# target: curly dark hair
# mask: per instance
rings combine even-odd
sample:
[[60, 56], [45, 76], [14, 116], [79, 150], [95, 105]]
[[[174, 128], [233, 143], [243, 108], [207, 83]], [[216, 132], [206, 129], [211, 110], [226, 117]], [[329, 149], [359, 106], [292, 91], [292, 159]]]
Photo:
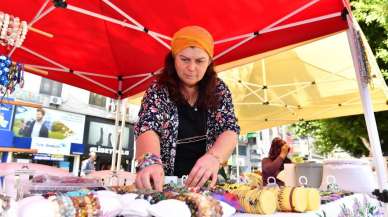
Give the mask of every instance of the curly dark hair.
[[[207, 69], [203, 78], [199, 81], [198, 86], [198, 98], [196, 104], [198, 108], [206, 109], [210, 109], [215, 110], [220, 100], [218, 95], [216, 95], [217, 78], [217, 74], [214, 68], [213, 62], [211, 62]], [[170, 99], [177, 104], [182, 104], [187, 103], [183, 95], [180, 90], [181, 82], [176, 71], [175, 65], [175, 61], [174, 57], [170, 51], [165, 59], [165, 64], [164, 68], [162, 72], [158, 77], [159, 84], [166, 86], [170, 95]]]
[[272, 141], [269, 153], [269, 158], [272, 160], [276, 159], [279, 155], [281, 153], [281, 149], [284, 144], [286, 144], [286, 141], [285, 141], [279, 137], [275, 137]]
[[[269, 152], [269, 159], [274, 160], [280, 155], [282, 146], [286, 144], [287, 142], [279, 137], [275, 137], [272, 141], [271, 146]], [[283, 161], [279, 169], [281, 172], [284, 168], [284, 163], [291, 163], [291, 161], [290, 159], [286, 157]]]

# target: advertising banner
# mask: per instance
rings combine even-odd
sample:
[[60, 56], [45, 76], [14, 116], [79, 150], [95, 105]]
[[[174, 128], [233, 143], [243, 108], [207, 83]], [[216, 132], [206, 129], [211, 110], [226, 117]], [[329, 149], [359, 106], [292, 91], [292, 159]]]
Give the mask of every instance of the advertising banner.
[[54, 154], [69, 155], [70, 153], [71, 143], [83, 143], [83, 139], [85, 120], [85, 116], [77, 114], [66, 112], [43, 108], [35, 108], [16, 106], [15, 117], [12, 131], [16, 137], [27, 137], [31, 138], [31, 149], [38, 149], [38, 153]]
[[39, 154], [40, 153], [50, 154], [69, 155], [70, 153], [71, 144], [69, 141], [46, 138], [38, 137], [32, 137], [31, 144], [31, 149], [37, 149]]

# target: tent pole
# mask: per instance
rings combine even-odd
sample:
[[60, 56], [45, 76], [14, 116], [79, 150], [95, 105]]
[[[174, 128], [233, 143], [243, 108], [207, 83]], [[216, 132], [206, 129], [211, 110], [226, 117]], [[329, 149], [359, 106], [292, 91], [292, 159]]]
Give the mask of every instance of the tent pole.
[[133, 143], [133, 153], [131, 163], [131, 168], [130, 172], [135, 174], [136, 172], [135, 162], [136, 160], [136, 140], [134, 136]]
[[142, 77], [146, 77], [152, 73], [140, 73], [142, 74], [130, 75], [124, 76], [122, 77], [125, 81], [125, 79], [133, 78]]
[[352, 17], [348, 14], [347, 18], [349, 29], [347, 30], [347, 34], [351, 51], [354, 66], [360, 95], [364, 113], [364, 116], [367, 128], [369, 140], [371, 145], [371, 150], [373, 154], [373, 158], [377, 173], [378, 184], [380, 191], [386, 188], [387, 179], [385, 162], [382, 153], [380, 141], [375, 118], [371, 99], [368, 87], [368, 81], [363, 78], [363, 72], [361, 71], [359, 59], [358, 58], [361, 53], [359, 47], [355, 44], [357, 39], [354, 36], [355, 31]]
[[66, 70], [68, 70], [70, 69], [61, 64], [51, 59], [36, 52], [32, 50], [27, 48], [28, 47], [21, 46], [20, 49], [25, 51], [32, 55], [33, 55], [43, 60], [59, 67]]
[[240, 171], [239, 164], [239, 144], [237, 141], [236, 150], [236, 170], [237, 182], [239, 185], [240, 181], [240, 173], [239, 169]]
[[[74, 10], [80, 13], [91, 16], [110, 22], [118, 24], [123, 23], [125, 23], [121, 25], [138, 30], [144, 32], [145, 27], [143, 26], [133, 18], [126, 13], [118, 7], [108, 0], [103, 0], [103, 2], [109, 6], [114, 10], [124, 17], [128, 20], [135, 24], [136, 25], [129, 24], [132, 27], [128, 26], [128, 23], [109, 17], [96, 13], [80, 8], [78, 8], [74, 6], [68, 5], [68, 9]], [[170, 50], [171, 49], [169, 45], [165, 42], [158, 37], [161, 36], [163, 37], [160, 37], [168, 40], [171, 40], [171, 38], [162, 34], [151, 31], [145, 32], [149, 35], [168, 49]]]
[[134, 84], [122, 91], [122, 94], [126, 94], [127, 92], [140, 85], [141, 84], [142, 84], [147, 80], [153, 77], [153, 75], [151, 74], [147, 76]]
[[122, 110], [121, 116], [122, 114], [121, 121], [120, 137], [120, 141], [119, 146], [117, 152], [118, 150], [117, 158], [116, 171], [119, 171], [121, 167], [122, 150], [124, 138], [124, 134], [126, 119], [127, 101], [125, 98], [122, 102], [122, 106], [121, 110]]
[[113, 89], [103, 84], [98, 82], [99, 81], [93, 80], [94, 79], [88, 77], [81, 74], [76, 71], [75, 70], [73, 74], [78, 76], [94, 84], [111, 92], [116, 94], [116, 91]]
[[112, 143], [113, 147], [112, 159], [111, 166], [111, 171], [113, 171], [115, 170], [116, 160], [117, 149], [118, 139], [119, 133], [118, 135], [119, 116], [121, 104], [121, 99], [117, 99], [116, 102], [116, 107], [115, 124], [115, 135], [113, 145]]

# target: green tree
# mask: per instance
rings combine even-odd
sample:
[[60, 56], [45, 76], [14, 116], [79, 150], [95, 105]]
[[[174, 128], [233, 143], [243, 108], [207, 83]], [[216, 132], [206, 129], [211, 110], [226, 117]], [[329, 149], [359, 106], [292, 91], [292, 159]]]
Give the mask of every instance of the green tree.
[[[315, 148], [318, 153], [325, 155], [337, 148], [340, 148], [355, 156], [369, 155], [369, 151], [367, 148], [368, 141], [367, 132], [363, 115], [343, 117], [323, 120], [300, 122], [292, 125], [291, 127], [295, 134], [300, 137], [310, 136], [315, 138]], [[368, 40], [369, 43], [376, 57], [377, 62], [386, 81], [388, 80], [388, 0], [352, 0], [351, 2], [353, 15], [355, 16]], [[388, 112], [379, 112], [375, 114], [382, 145], [385, 144], [382, 148], [384, 152], [388, 152]]]
[[349, 116], [345, 117], [341, 117], [333, 119], [329, 119], [317, 121], [307, 121], [295, 124], [292, 125], [292, 129], [297, 136], [302, 137], [310, 136], [315, 138], [315, 144], [314, 142], [315, 149], [320, 155], [325, 155], [331, 152], [336, 148], [340, 148], [347, 151], [352, 155], [357, 157], [368, 154], [368, 149], [363, 144], [363, 139], [367, 138], [367, 134], [364, 120], [362, 116]]
[[359, 23], [368, 40], [369, 43], [376, 57], [379, 66], [386, 80], [388, 80], [388, 1], [384, 0], [353, 0], [351, 2], [353, 14]]

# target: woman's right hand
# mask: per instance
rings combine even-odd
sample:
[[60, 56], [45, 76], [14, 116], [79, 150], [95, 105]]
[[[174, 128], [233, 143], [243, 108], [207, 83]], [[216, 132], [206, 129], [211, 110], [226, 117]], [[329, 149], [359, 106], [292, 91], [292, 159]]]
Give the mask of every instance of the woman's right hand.
[[285, 159], [287, 156], [290, 149], [290, 146], [286, 143], [281, 147], [281, 151], [280, 155], [282, 159]]
[[138, 189], [145, 189], [149, 190], [153, 189], [158, 191], [162, 191], [163, 190], [164, 178], [164, 173], [163, 166], [158, 164], [154, 164], [147, 167], [146, 167], [138, 172], [137, 172], [135, 184]]

